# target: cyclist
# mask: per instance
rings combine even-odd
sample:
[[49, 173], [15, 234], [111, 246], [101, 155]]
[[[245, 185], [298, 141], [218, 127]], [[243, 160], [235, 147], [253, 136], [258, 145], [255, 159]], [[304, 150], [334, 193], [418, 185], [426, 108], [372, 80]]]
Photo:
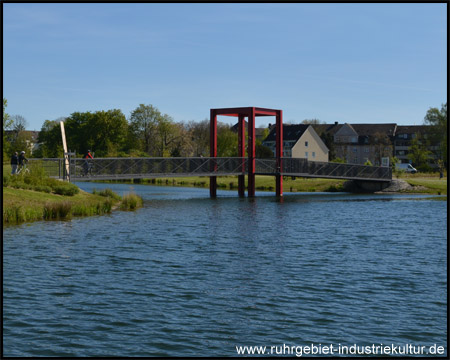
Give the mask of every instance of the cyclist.
[[28, 162], [28, 160], [25, 156], [25, 151], [21, 151], [21, 152], [18, 158], [19, 172], [25, 167], [25, 162]]
[[85, 160], [83, 167], [84, 167], [84, 175], [86, 176], [88, 173], [90, 169], [90, 166], [89, 159], [93, 159], [93, 157], [90, 150], [87, 150], [87, 151], [83, 157]]

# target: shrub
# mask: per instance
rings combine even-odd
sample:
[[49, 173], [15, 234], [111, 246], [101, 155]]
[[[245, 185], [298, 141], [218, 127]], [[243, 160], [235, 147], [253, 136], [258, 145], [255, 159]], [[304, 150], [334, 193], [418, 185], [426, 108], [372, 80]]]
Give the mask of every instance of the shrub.
[[128, 193], [123, 196], [121, 206], [120, 204], [120, 209], [125, 210], [133, 210], [143, 205], [143, 199], [134, 193]]
[[33, 185], [33, 190], [36, 191], [41, 192], [50, 193], [52, 190], [50, 186], [42, 185], [35, 185], [34, 187]]
[[11, 175], [9, 174], [5, 174], [4, 172], [3, 177], [3, 186], [9, 186], [9, 185], [11, 182]]
[[53, 187], [52, 188], [53, 192], [60, 195], [71, 196], [72, 196], [79, 193], [79, 188], [75, 185], [74, 184], [61, 182], [60, 184]]
[[93, 194], [94, 194], [106, 197], [111, 198], [115, 200], [121, 200], [121, 199], [120, 195], [119, 195], [110, 189], [108, 188], [105, 189], [100, 191], [98, 191], [95, 189], [93, 190]]

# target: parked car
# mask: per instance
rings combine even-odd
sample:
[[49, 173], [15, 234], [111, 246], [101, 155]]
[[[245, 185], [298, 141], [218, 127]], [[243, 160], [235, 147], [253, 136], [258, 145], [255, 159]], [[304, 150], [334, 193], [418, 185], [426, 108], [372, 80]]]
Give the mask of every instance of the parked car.
[[411, 164], [405, 163], [397, 163], [396, 165], [396, 169], [402, 171], [404, 171], [408, 173], [412, 173], [413, 174], [418, 172]]

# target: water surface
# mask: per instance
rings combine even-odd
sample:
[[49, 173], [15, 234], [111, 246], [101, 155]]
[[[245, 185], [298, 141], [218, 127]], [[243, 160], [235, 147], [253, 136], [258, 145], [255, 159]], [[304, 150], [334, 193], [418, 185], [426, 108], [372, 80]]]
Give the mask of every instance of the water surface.
[[8, 356], [236, 356], [236, 345], [261, 345], [356, 344], [441, 345], [447, 347], [447, 204], [421, 195], [368, 195], [304, 193], [286, 194], [281, 202], [271, 193], [258, 193], [255, 199], [238, 198], [236, 192], [218, 191], [218, 199], [209, 199], [208, 189], [78, 183], [86, 191], [108, 187], [121, 194], [133, 190], [144, 198], [144, 208], [134, 212], [115, 212], [111, 215], [79, 218], [68, 221], [45, 221], [5, 228], [3, 232], [3, 352]]

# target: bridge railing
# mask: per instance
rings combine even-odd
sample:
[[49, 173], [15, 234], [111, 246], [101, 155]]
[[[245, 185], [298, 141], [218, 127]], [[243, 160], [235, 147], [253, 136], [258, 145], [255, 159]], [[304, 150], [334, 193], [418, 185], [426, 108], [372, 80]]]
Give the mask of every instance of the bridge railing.
[[62, 179], [66, 177], [66, 170], [64, 166], [64, 158], [29, 158], [28, 161], [28, 166], [37, 166], [42, 167], [47, 175], [53, 178], [60, 178]]
[[[88, 160], [77, 158], [70, 158], [70, 180], [115, 179], [145, 178], [179, 176], [210, 176], [233, 175], [243, 175], [248, 173], [248, 162], [247, 158], [234, 157], [230, 158], [216, 158], [197, 157], [193, 158], [97, 158]], [[336, 178], [386, 181], [392, 179], [392, 172], [390, 167], [367, 166], [361, 165], [324, 162], [315, 162], [297, 158], [282, 158], [282, 169], [278, 169], [276, 159], [255, 159], [255, 174], [274, 175], [280, 174], [288, 176]], [[50, 177], [66, 178], [64, 159], [56, 158], [45, 158], [43, 159], [30, 159], [30, 163], [40, 163]]]
[[76, 180], [99, 178], [142, 178], [180, 176], [192, 176], [237, 175], [244, 174], [246, 170], [246, 158], [213, 158], [197, 157], [195, 158], [98, 158], [86, 160], [87, 159], [71, 159], [70, 170], [70, 176], [71, 180]]
[[295, 176], [335, 178], [356, 179], [390, 180], [392, 177], [392, 172], [390, 167], [369, 166], [354, 164], [349, 164], [326, 162], [320, 162], [310, 161], [300, 158], [282, 158], [282, 168], [278, 169], [276, 159], [256, 159], [255, 163], [256, 167], [256, 173], [270, 175], [275, 175], [280, 173], [289, 176]]

